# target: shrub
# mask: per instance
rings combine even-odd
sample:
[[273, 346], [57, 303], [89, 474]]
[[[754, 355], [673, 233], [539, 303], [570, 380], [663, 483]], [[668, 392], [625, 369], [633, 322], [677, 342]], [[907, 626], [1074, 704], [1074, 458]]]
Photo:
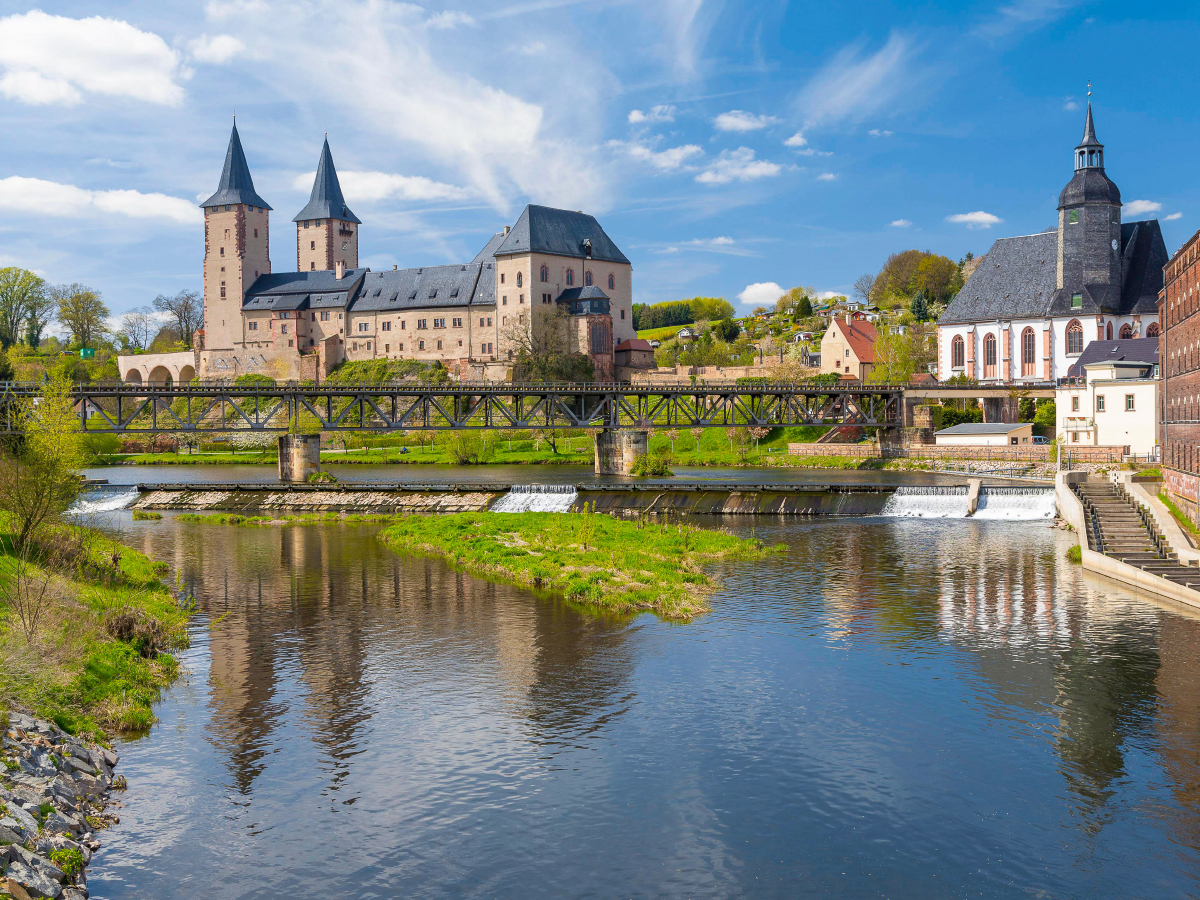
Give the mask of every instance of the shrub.
[[179, 644], [178, 639], [170, 634], [158, 619], [141, 610], [126, 606], [109, 613], [105, 618], [105, 628], [109, 635], [117, 640], [132, 646], [143, 659], [156, 659], [159, 653]]
[[1070, 563], [1081, 564], [1082, 560], [1082, 554], [1081, 545], [1077, 544], [1069, 548], [1066, 552], [1066, 557]]
[[75, 877], [83, 871], [84, 861], [80, 850], [72, 848], [66, 848], [51, 851], [49, 855], [50, 860], [73, 882]]
[[661, 477], [673, 475], [668, 456], [656, 454], [642, 454], [637, 457], [631, 470], [632, 475], [640, 477]]
[[163, 517], [161, 513], [153, 511], [141, 510], [134, 510], [132, 514], [133, 521], [154, 521], [161, 520]]

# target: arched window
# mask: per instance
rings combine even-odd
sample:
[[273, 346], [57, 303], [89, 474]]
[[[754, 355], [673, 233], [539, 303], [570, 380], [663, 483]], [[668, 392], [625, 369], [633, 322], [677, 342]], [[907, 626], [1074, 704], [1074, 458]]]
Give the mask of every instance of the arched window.
[[965, 343], [963, 337], [960, 335], [954, 337], [952, 343], [952, 368], [963, 368], [965, 365]]
[[565, 276], [566, 285], [570, 286], [574, 285], [574, 274], [573, 269], [567, 268]]
[[1081, 354], [1083, 350], [1083, 330], [1082, 326], [1078, 320], [1072, 320], [1068, 325], [1066, 331], [1067, 353], [1072, 355], [1077, 354]]
[[593, 286], [593, 275], [590, 270], [585, 272], [585, 286]]
[[608, 286], [609, 290], [615, 290], [615, 276], [610, 273], [608, 277]]
[[1028, 377], [1034, 375], [1036, 370], [1036, 340], [1034, 330], [1030, 327], [1026, 327], [1023, 331], [1021, 337], [1022, 367], [1022, 376]]
[[516, 283], [517, 287], [523, 287], [523, 273], [519, 272], [517, 274]]
[[995, 378], [997, 374], [997, 342], [994, 334], [989, 333], [985, 336], [984, 343], [984, 378]]
[[1146, 338], [1158, 338], [1160, 331], [1157, 323], [1151, 323], [1146, 330]]
[[1131, 339], [1133, 334], [1131, 325], [1127, 323], [1121, 327], [1119, 336], [1121, 340]]
[[540, 281], [543, 283], [547, 283], [549, 279], [549, 271], [548, 266], [542, 265], [540, 269]]
[[1113, 331], [1112, 322], [1110, 321], [1107, 325], [1107, 329], [1106, 333], [1107, 339], [1111, 341], [1113, 338]]

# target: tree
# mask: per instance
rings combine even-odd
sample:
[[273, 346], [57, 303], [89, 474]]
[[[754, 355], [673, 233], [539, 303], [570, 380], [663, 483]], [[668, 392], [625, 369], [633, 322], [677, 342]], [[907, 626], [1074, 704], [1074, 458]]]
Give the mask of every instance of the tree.
[[181, 345], [185, 346], [182, 336], [178, 333], [174, 324], [169, 324], [161, 327], [154, 336], [148, 347], [151, 352], [160, 353], [176, 351]]
[[159, 295], [153, 301], [154, 309], [170, 315], [173, 319], [180, 338], [186, 347], [190, 349], [193, 343], [193, 333], [201, 325], [203, 310], [200, 296], [196, 291], [182, 290], [173, 296]]
[[742, 328], [730, 318], [725, 318], [716, 322], [712, 328], [714, 333], [722, 340], [728, 343], [734, 341], [740, 333]]
[[868, 305], [872, 304], [871, 303], [874, 287], [877, 277], [869, 274], [862, 274], [855, 282], [853, 288], [854, 295]]
[[137, 351], [147, 350], [159, 326], [150, 307], [139, 307], [122, 316], [121, 325], [117, 335], [126, 341], [130, 350]]
[[914, 318], [918, 321], [925, 321], [929, 316], [929, 311], [925, 293], [923, 290], [918, 290], [911, 301], [910, 310]]
[[693, 315], [693, 321], [714, 321], [726, 318], [732, 318], [735, 312], [734, 307], [729, 302], [722, 298], [702, 297], [695, 297], [688, 301]]
[[554, 312], [542, 320], [538, 329], [529, 328], [524, 317], [516, 317], [503, 336], [513, 355], [513, 380], [531, 382], [584, 382], [594, 380], [594, 367], [589, 357], [576, 351], [571, 343], [571, 318], [563, 307], [557, 305]]
[[45, 281], [32, 272], [16, 267], [0, 268], [0, 348], [6, 348], [21, 340], [25, 333], [31, 306], [45, 294]]
[[52, 288], [47, 288], [41, 294], [31, 298], [28, 309], [26, 333], [25, 338], [29, 346], [35, 349], [39, 347], [46, 327], [54, 317], [57, 305]]
[[795, 316], [802, 319], [810, 318], [813, 314], [813, 308], [809, 297], [806, 296], [801, 298], [798, 304], [795, 308]]
[[58, 319], [70, 331], [74, 343], [81, 347], [91, 347], [96, 339], [107, 332], [106, 320], [110, 314], [108, 308], [103, 302], [98, 292], [81, 284], [76, 283], [61, 288], [58, 300]]
[[892, 329], [879, 329], [874, 345], [875, 363], [868, 379], [874, 382], [892, 384], [907, 382], [914, 372], [909, 343], [905, 336]]

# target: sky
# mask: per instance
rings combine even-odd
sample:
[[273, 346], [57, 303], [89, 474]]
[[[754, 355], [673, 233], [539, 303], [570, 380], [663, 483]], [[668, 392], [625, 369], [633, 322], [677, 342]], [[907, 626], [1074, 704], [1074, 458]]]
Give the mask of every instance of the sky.
[[0, 264], [28, 267], [54, 283], [82, 282], [100, 290], [115, 316], [182, 288], [200, 290], [204, 232], [198, 203], [216, 189], [234, 114], [258, 192], [272, 205], [271, 256], [275, 272], [295, 269], [294, 215], [305, 205], [326, 131], [349, 206], [362, 219], [360, 263], [375, 269], [466, 262], [529, 202], [590, 212], [632, 261], [635, 303], [721, 295], [745, 312], [797, 284], [841, 294], [896, 252], [917, 247], [952, 257], [985, 253], [996, 238], [1037, 232], [1054, 225], [1057, 196], [1072, 174], [1072, 149], [1081, 139], [1090, 79], [1097, 128], [1110, 176], [1122, 190], [1125, 218], [1159, 218], [1172, 253], [1200, 226], [1192, 167], [1200, 131], [1194, 114], [1194, 49], [1200, 42], [1200, 20], [1191, 4], [1052, 0], [832, 3], [767, 0], [506, 0], [406, 3], [370, 0], [210, 0], [206, 3], [12, 3], [0, 1]]

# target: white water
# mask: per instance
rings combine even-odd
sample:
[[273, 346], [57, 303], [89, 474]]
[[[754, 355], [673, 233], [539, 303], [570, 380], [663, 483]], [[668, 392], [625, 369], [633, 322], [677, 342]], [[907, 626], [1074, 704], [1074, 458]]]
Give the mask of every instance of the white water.
[[124, 486], [113, 486], [109, 488], [97, 488], [89, 489], [82, 493], [71, 508], [70, 513], [84, 515], [117, 511], [124, 509], [133, 503], [140, 496], [139, 491], [135, 488]]
[[577, 497], [577, 491], [574, 485], [542, 485], [513, 485], [508, 494], [498, 500], [491, 508], [491, 512], [508, 513], [531, 512], [569, 512]]
[[983, 488], [980, 494], [978, 506], [973, 518], [1000, 520], [1028, 520], [1053, 519], [1056, 513], [1055, 490], [1047, 488]]
[[900, 486], [887, 500], [881, 515], [892, 517], [962, 518], [967, 517], [967, 487], [948, 487]]

